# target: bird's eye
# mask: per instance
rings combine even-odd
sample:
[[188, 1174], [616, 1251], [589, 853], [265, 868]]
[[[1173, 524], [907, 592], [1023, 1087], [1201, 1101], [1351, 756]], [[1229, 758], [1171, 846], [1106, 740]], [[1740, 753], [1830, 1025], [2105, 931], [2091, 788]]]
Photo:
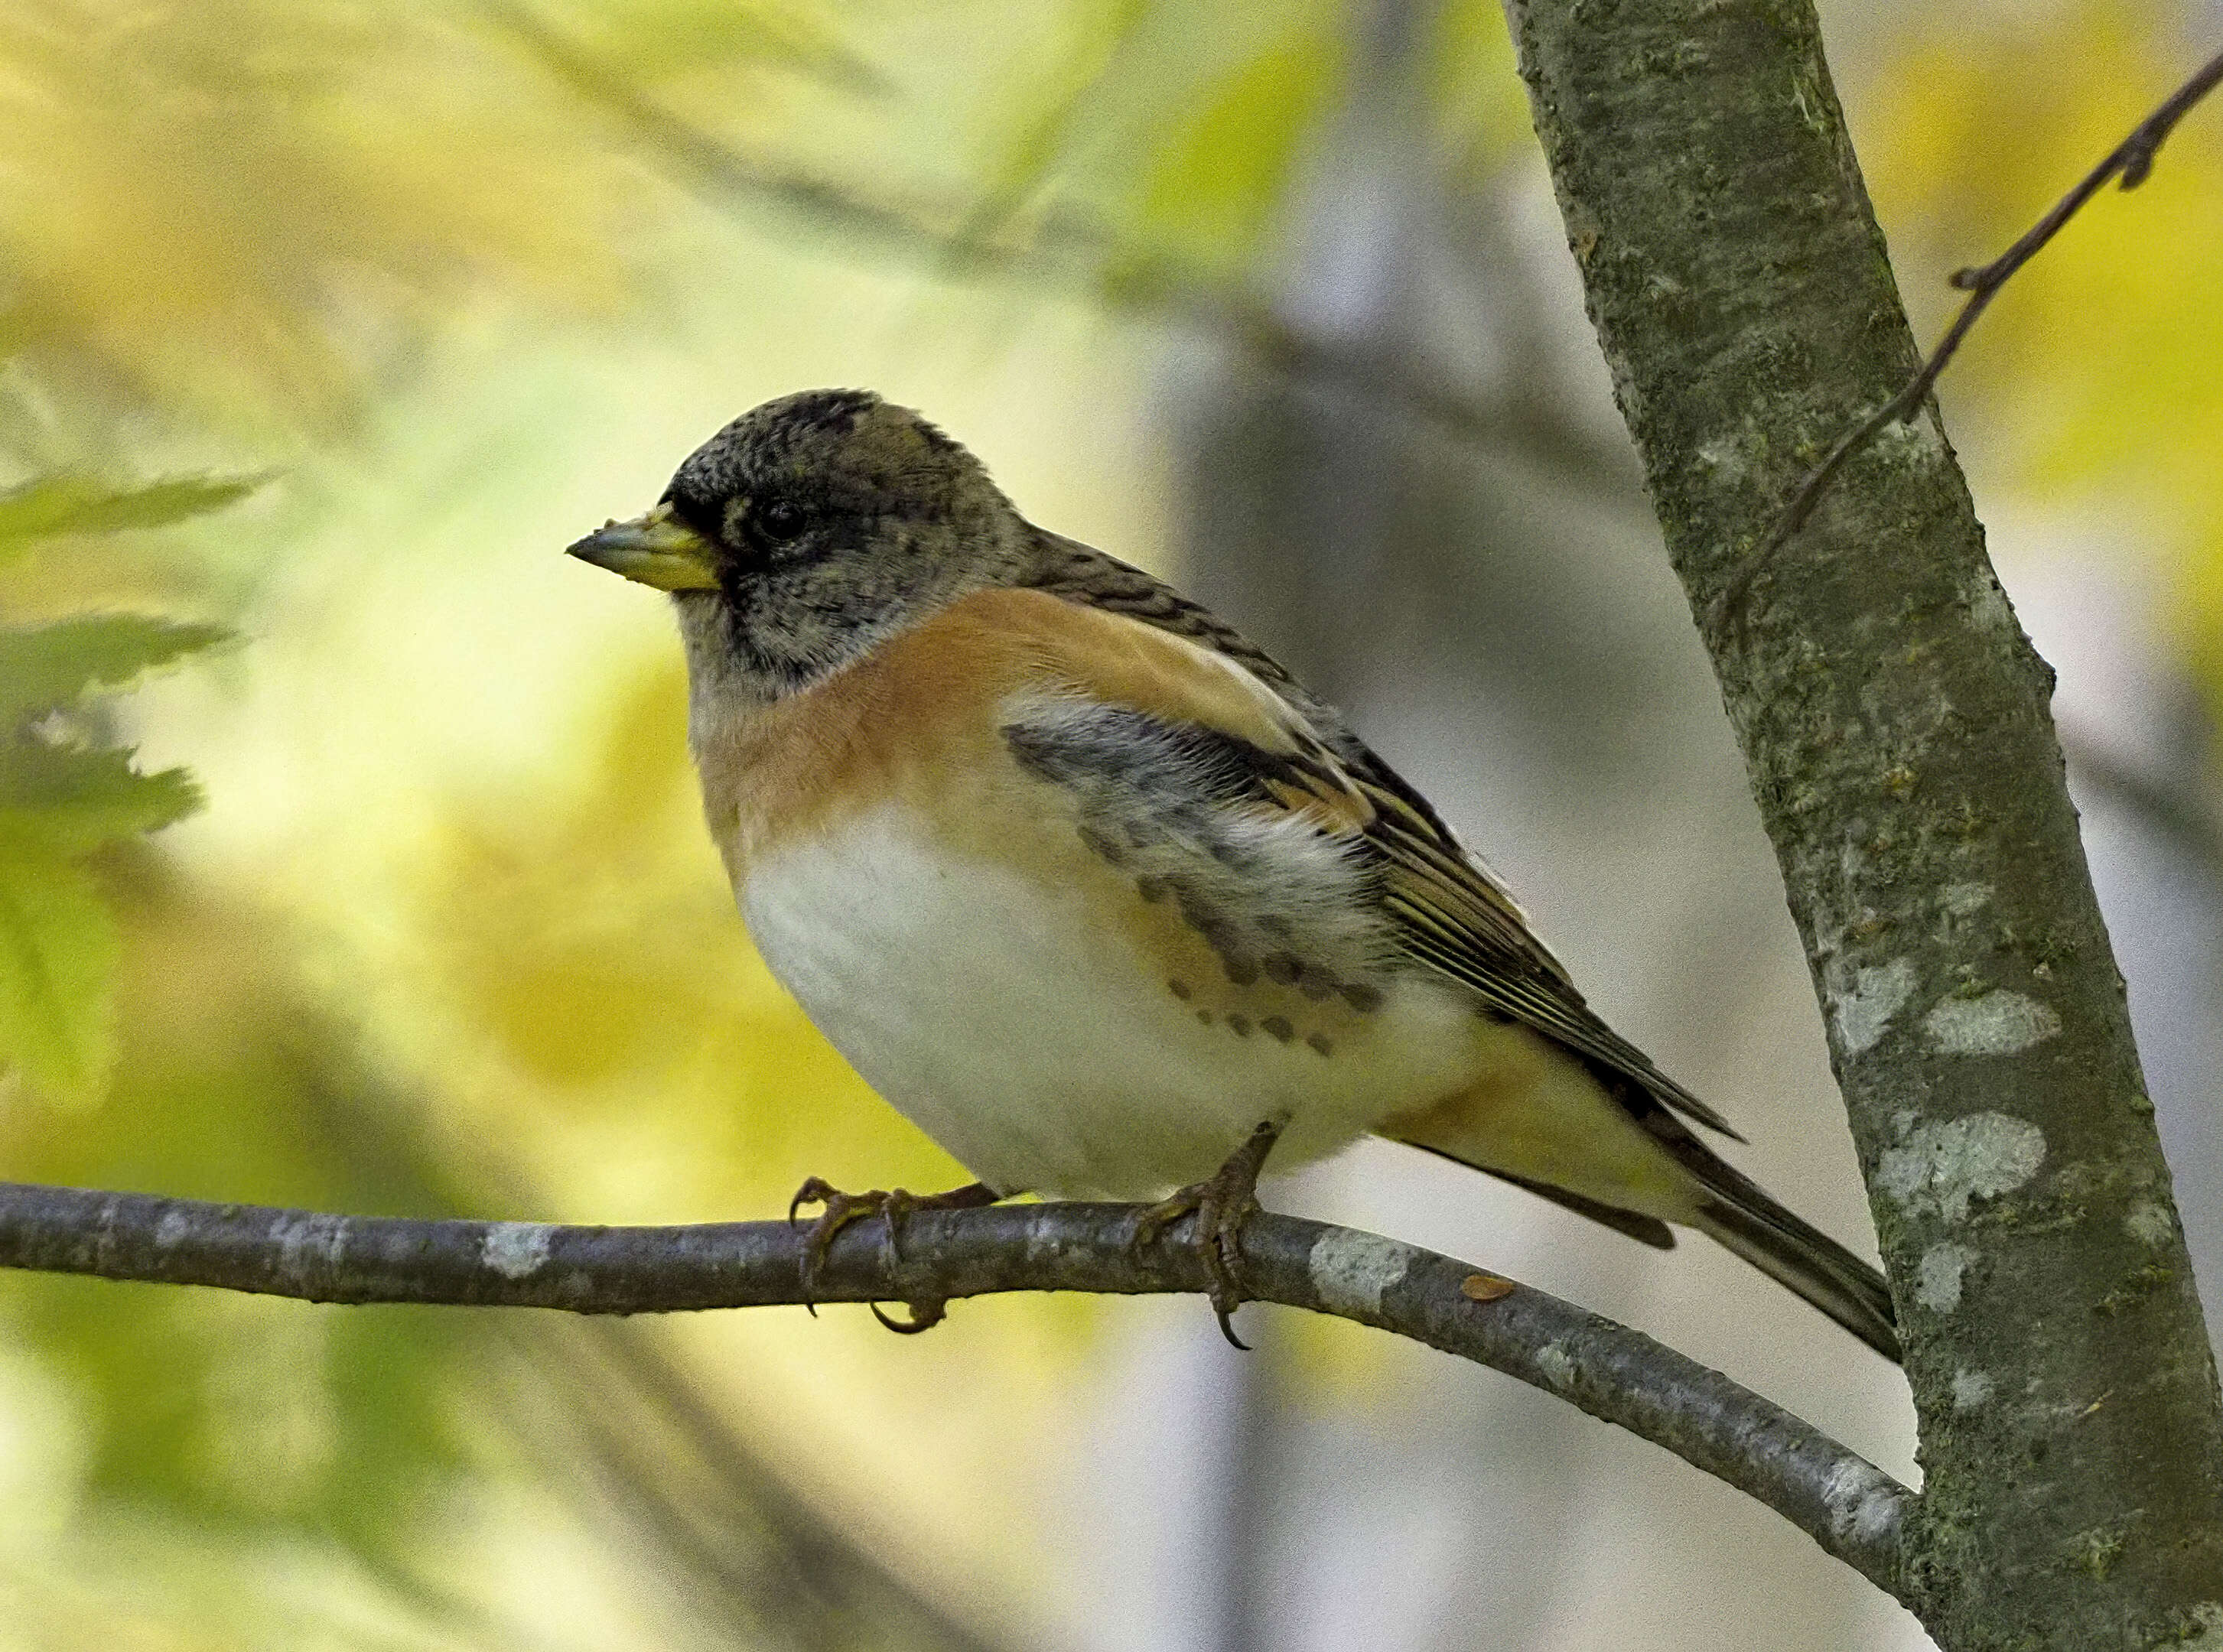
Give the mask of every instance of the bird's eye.
[[777, 542], [790, 541], [802, 532], [807, 523], [806, 513], [800, 506], [784, 499], [774, 499], [751, 512], [753, 524], [766, 539]]

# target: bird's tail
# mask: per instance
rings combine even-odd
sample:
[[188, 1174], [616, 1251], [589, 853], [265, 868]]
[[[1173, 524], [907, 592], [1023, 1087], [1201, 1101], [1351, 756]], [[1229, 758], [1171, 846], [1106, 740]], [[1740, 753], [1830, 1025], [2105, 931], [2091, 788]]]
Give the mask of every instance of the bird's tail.
[[1691, 1224], [1804, 1298], [1894, 1363], [1902, 1360], [1892, 1301], [1883, 1275], [1832, 1239], [1776, 1202], [1752, 1181], [1692, 1139], [1686, 1152], [1676, 1153], [1704, 1189]]
[[1835, 1241], [1781, 1205], [1715, 1153], [1640, 1079], [1566, 1059], [1537, 1065], [1516, 1090], [1465, 1094], [1426, 1112], [1387, 1121], [1381, 1133], [1506, 1179], [1656, 1247], [1672, 1247], [1669, 1221], [1696, 1228], [1802, 1297], [1892, 1361], [1902, 1359], [1892, 1303], [1884, 1277]]

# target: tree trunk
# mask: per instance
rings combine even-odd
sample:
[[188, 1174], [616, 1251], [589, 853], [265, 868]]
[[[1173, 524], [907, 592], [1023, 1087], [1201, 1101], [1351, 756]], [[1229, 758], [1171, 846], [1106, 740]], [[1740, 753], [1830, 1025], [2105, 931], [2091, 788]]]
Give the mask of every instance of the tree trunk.
[[2108, 942], [2094, 902], [2048, 709], [2051, 674], [2026, 643], [1989, 564], [1965, 484], [1932, 408], [1862, 451], [1735, 612], [1713, 607], [1819, 454], [1910, 378], [1918, 357], [1826, 67], [1809, 0], [1511, 0], [1521, 63], [1586, 295], [1677, 569], [1705, 635], [1808, 956], [1905, 1330], [1926, 1485], [1902, 1555], [1924, 1622], [1945, 1648], [2147, 1647], [2223, 1631], [2223, 1423], [2210, 1351]]

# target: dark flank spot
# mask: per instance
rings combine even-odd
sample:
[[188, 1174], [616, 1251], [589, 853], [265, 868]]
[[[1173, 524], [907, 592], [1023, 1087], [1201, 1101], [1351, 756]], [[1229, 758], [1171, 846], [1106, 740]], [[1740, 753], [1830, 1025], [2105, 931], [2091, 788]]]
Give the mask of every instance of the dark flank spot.
[[1259, 927], [1268, 934], [1285, 941], [1290, 939], [1294, 932], [1289, 919], [1277, 913], [1269, 913], [1261, 915], [1256, 920]]
[[1222, 958], [1231, 980], [1247, 986], [1259, 977], [1257, 964], [1242, 951], [1242, 933], [1222, 914], [1214, 909], [1192, 889], [1175, 883], [1173, 893], [1182, 917]]
[[1317, 1033], [1307, 1035], [1306, 1041], [1308, 1046], [1323, 1057], [1330, 1057], [1332, 1052], [1332, 1044], [1326, 1035]]
[[1266, 1018], [1260, 1024], [1263, 1029], [1280, 1042], [1288, 1043], [1294, 1037], [1294, 1027], [1286, 1018], [1276, 1015]]
[[1332, 974], [1308, 966], [1303, 970], [1299, 983], [1300, 989], [1307, 999], [1318, 1002], [1335, 996], [1338, 989], [1338, 984]]
[[1192, 990], [1188, 984], [1181, 980], [1173, 979], [1168, 982], [1168, 989], [1177, 999], [1187, 1001], [1192, 997]]
[[1249, 1037], [1252, 1026], [1247, 1017], [1231, 1013], [1225, 1017], [1226, 1026], [1239, 1037]]
[[1137, 878], [1136, 883], [1137, 892], [1144, 901], [1153, 903], [1163, 901], [1171, 892], [1170, 884], [1165, 877], [1156, 876], [1145, 876]]
[[1125, 849], [1089, 826], [1082, 825], [1078, 829], [1079, 837], [1088, 849], [1113, 865], [1120, 864], [1125, 857]]
[[1345, 1001], [1354, 1009], [1363, 1013], [1370, 1013], [1378, 1010], [1383, 1002], [1383, 995], [1379, 989], [1367, 983], [1345, 983], [1340, 989]]
[[1137, 820], [1129, 821], [1124, 827], [1129, 844], [1137, 848], [1147, 847], [1163, 839], [1164, 834], [1147, 821]]
[[1281, 985], [1295, 984], [1302, 973], [1302, 967], [1297, 959], [1285, 953], [1268, 955], [1262, 961], [1264, 972], [1269, 979]]
[[1200, 1008], [1195, 1013], [1200, 1024], [1209, 1027], [1212, 1024], [1214, 1017], [1211, 1010]]

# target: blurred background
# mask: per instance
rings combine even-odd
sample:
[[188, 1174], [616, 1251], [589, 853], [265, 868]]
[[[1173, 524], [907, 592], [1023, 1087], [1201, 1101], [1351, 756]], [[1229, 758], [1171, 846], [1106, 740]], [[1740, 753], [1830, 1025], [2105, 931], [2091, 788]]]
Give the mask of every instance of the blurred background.
[[[1800, 1210], [1867, 1250], [1869, 1227], [1800, 954], [1724, 719], [1614, 412], [1494, 3], [1298, 0], [10, 0], [0, 16], [0, 1175], [358, 1212], [671, 1222], [772, 1215], [802, 1178], [929, 1189], [966, 1179], [823, 1046], [753, 956], [696, 815], [677, 646], [660, 600], [558, 555], [583, 531], [650, 504], [687, 450], [759, 399], [810, 385], [865, 385], [925, 410], [979, 453], [1030, 516], [1182, 581], [1306, 674], [1499, 865], [1605, 1014], [1746, 1129], [1742, 1163]], [[19, 1275], [0, 1278], [0, 1648], [1139, 1649], [1915, 1647], [1913, 1622], [1769, 1514], [1661, 1453], [1496, 1376], [1375, 1335], [1253, 1305], [1237, 1356], [1196, 1300], [979, 1300], [913, 1341], [845, 1307], [604, 1324], [490, 1311], [354, 1309]], [[2018, 611], [2060, 673], [2062, 728], [2211, 1312], [2223, 1271], [2223, 1133], [2212, 1115], [2223, 878], [2211, 720], [2223, 682], [2223, 105], [2198, 111], [2136, 195], [2105, 195], [2006, 293], [1944, 383], [1944, 405]], [[1825, 7], [1836, 72], [1921, 336], [1943, 325], [1949, 270], [1992, 256], [2215, 47], [2223, 6], [2165, 0], [1869, 1]], [[1374, 1144], [1269, 1190], [1270, 1203], [1453, 1252], [1597, 1307], [1720, 1366], [1909, 1478], [1912, 1416], [1893, 1371], [1702, 1241], [1660, 1256], [1455, 1167]]]

